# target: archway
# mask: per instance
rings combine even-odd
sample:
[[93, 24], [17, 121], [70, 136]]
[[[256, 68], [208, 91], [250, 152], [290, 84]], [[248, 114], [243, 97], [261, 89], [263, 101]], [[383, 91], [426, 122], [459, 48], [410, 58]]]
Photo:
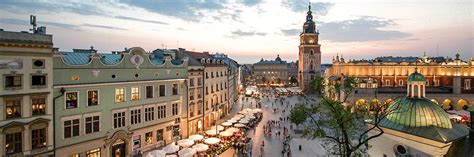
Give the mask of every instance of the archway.
[[461, 99], [457, 101], [455, 108], [457, 111], [462, 110], [468, 109], [467, 108], [468, 102], [466, 101], [467, 100]]
[[434, 104], [440, 105], [438, 101], [435, 99], [431, 99], [431, 102], [436, 103]]
[[446, 110], [452, 110], [453, 109], [452, 102], [450, 99], [445, 99], [442, 104], [442, 108]]

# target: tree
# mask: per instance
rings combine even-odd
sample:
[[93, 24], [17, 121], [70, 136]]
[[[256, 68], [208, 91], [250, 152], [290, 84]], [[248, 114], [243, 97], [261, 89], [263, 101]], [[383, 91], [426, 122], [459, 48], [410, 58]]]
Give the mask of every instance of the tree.
[[289, 117], [291, 122], [296, 124], [296, 125], [298, 129], [298, 126], [306, 121], [308, 113], [307, 115], [306, 111], [307, 109], [304, 105], [298, 104], [296, 104], [294, 108], [291, 110], [290, 117]]
[[[385, 117], [394, 111], [386, 111], [384, 105], [374, 105], [370, 113], [367, 108], [358, 108], [354, 105], [347, 105], [347, 99], [356, 85], [355, 79], [343, 76], [341, 80], [326, 83], [327, 90], [323, 90], [323, 86], [324, 80], [321, 78], [316, 78], [313, 82], [312, 89], [316, 93], [320, 93], [321, 100], [318, 105], [312, 105], [315, 107], [305, 107], [294, 111], [290, 114], [295, 115], [305, 114], [306, 120], [303, 131], [303, 136], [312, 139], [318, 138], [324, 142], [322, 145], [330, 155], [337, 155], [347, 157], [364, 154], [369, 148], [368, 142], [373, 139], [380, 136], [384, 133], [379, 124]], [[326, 95], [341, 94], [342, 92], [345, 97], [341, 99], [333, 99]], [[368, 133], [374, 129], [375, 134], [370, 134]], [[328, 91], [327, 93], [323, 91]]]
[[312, 91], [310, 92], [313, 92], [319, 96], [323, 93], [324, 87], [324, 78], [319, 76], [316, 76], [312, 82], [311, 82], [310, 86]]

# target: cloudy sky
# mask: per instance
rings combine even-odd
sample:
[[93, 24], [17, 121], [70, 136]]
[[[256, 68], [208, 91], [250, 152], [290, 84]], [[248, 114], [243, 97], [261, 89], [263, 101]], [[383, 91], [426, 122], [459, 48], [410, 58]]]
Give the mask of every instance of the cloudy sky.
[[[171, 48], [181, 47], [188, 50], [216, 52], [224, 52], [241, 63], [254, 63], [262, 58], [273, 59], [278, 53], [285, 60], [297, 60], [299, 37], [306, 16], [308, 0], [120, 0], [80, 1], [2, 0], [0, 7], [0, 28], [10, 31], [29, 30], [29, 14], [36, 14], [38, 26], [47, 26], [47, 34], [53, 34], [54, 46], [66, 51], [75, 48], [88, 48], [92, 45], [101, 52], [108, 52], [136, 46], [145, 48], [148, 52], [162, 47]], [[470, 58], [474, 52], [474, 3], [469, 0], [332, 0], [330, 1], [312, 1], [312, 8], [316, 23], [320, 31], [320, 43], [322, 47], [322, 63], [329, 63], [338, 52], [348, 59], [372, 58], [378, 56], [420, 56], [425, 52], [431, 56], [453, 56], [459, 52], [464, 59]]]

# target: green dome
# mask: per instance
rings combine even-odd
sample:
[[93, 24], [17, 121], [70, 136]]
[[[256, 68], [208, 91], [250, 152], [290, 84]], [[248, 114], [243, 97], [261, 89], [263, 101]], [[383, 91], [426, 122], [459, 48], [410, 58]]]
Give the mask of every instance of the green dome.
[[449, 142], [467, 135], [468, 131], [467, 128], [456, 124], [452, 124], [449, 118], [449, 114], [444, 111], [440, 106], [425, 98], [419, 98], [403, 97], [395, 100], [392, 105], [389, 106], [386, 111], [391, 112], [388, 116], [379, 123], [380, 126], [391, 129], [426, 138], [442, 142]]
[[426, 80], [424, 76], [420, 73], [419, 74], [416, 70], [415, 72], [409, 75], [407, 79], [408, 82], [426, 82]]
[[444, 111], [440, 106], [435, 104], [431, 101], [423, 98], [419, 98], [403, 97], [404, 98], [399, 98], [394, 101], [392, 105], [387, 108], [388, 111], [394, 111], [393, 113], [388, 115], [386, 119], [398, 124], [402, 126], [416, 127], [423, 126], [434, 126], [444, 128], [450, 128], [452, 127], [451, 123], [449, 119], [449, 114]]

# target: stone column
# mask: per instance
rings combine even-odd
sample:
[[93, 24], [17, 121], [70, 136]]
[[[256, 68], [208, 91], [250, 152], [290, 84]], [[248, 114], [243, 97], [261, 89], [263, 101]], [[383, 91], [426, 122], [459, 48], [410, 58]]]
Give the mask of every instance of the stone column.
[[24, 145], [23, 150], [31, 150], [32, 146], [31, 141], [31, 136], [30, 132], [31, 134], [30, 126], [28, 125], [24, 125], [23, 138], [22, 136], [23, 147]]

